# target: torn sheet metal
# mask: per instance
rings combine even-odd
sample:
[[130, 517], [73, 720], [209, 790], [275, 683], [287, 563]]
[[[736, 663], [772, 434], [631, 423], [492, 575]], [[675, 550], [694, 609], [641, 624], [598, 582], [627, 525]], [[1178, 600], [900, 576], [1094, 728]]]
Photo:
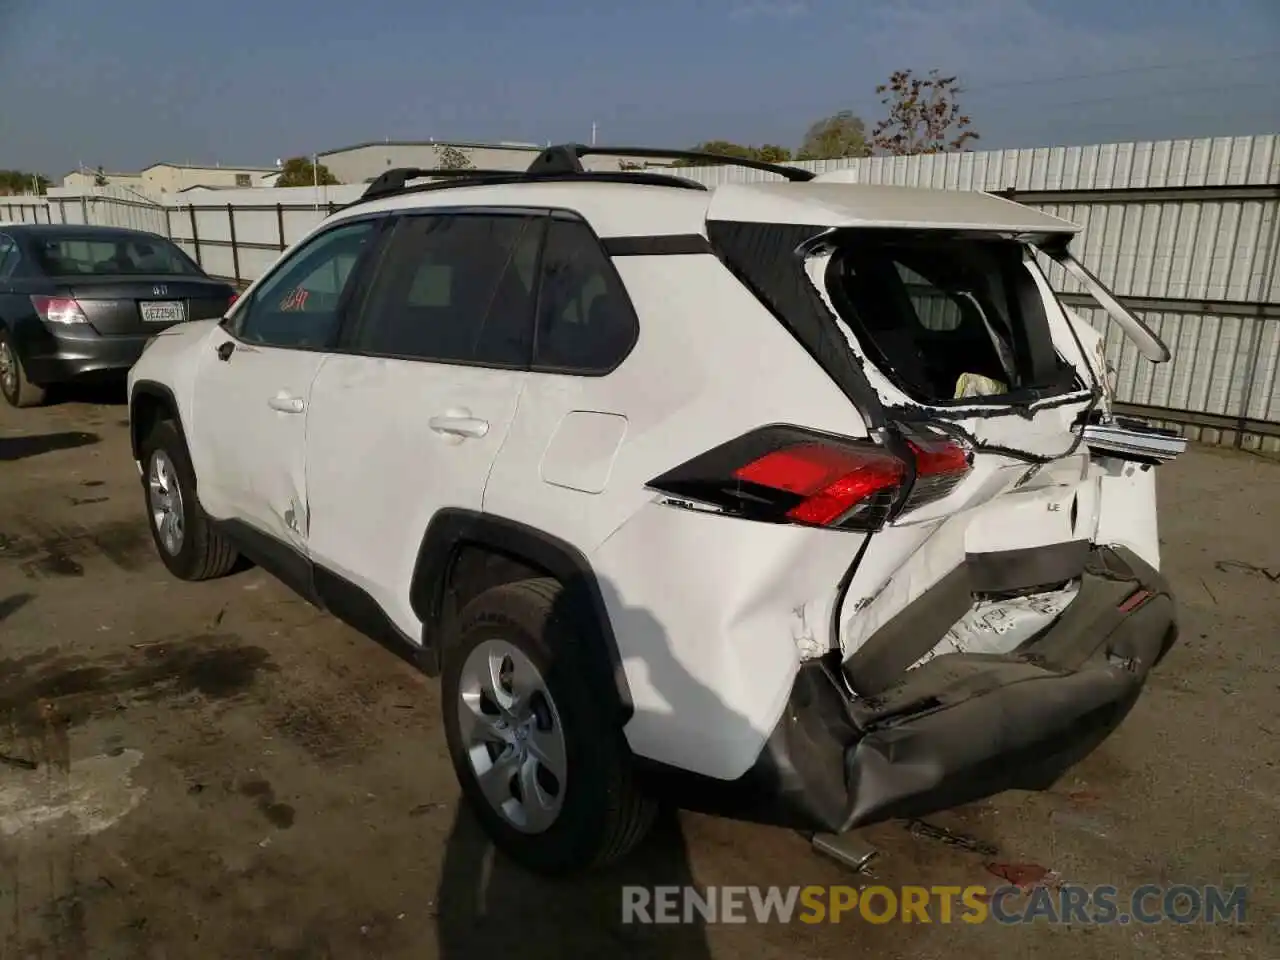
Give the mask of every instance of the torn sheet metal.
[[984, 600], [978, 602], [946, 632], [939, 644], [913, 665], [912, 670], [939, 655], [953, 653], [1004, 654], [1015, 650], [1057, 619], [1077, 596], [1080, 586], [1078, 580], [1064, 589], [999, 600]]

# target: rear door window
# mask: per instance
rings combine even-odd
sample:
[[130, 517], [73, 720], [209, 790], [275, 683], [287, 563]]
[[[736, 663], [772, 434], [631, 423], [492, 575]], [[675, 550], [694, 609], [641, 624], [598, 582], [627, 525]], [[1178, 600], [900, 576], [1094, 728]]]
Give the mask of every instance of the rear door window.
[[638, 339], [638, 318], [619, 276], [592, 229], [583, 220], [556, 218], [551, 221], [543, 259], [542, 286], [538, 307], [537, 340], [534, 368], [540, 370], [595, 375], [607, 373], [621, 363]]
[[359, 353], [419, 360], [527, 368], [532, 350], [538, 255], [547, 220], [542, 214], [468, 213], [405, 216], [395, 228], [363, 306], [353, 345]]

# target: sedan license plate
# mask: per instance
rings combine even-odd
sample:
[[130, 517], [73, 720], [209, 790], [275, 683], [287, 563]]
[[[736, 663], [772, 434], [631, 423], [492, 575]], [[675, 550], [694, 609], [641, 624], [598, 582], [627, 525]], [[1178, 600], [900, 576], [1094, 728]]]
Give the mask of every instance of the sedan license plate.
[[186, 319], [185, 304], [181, 301], [145, 301], [139, 303], [142, 321], [149, 323], [159, 323], [170, 324], [182, 322]]

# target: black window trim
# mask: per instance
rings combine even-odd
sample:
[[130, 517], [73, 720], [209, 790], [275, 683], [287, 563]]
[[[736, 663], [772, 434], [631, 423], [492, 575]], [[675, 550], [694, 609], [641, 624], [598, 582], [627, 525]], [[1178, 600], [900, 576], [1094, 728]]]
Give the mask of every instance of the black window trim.
[[[376, 212], [356, 217], [345, 218], [309, 235], [282, 257], [254, 284], [251, 292], [235, 304], [235, 308], [219, 322], [220, 329], [240, 347], [270, 350], [296, 351], [302, 353], [333, 353], [338, 344], [343, 343], [343, 334], [350, 320], [350, 308], [354, 293], [362, 283], [372, 261], [379, 257], [388, 232], [388, 226], [395, 221], [394, 213]], [[242, 325], [252, 308], [261, 289], [284, 270], [290, 268], [295, 261], [294, 254], [336, 231], [361, 223], [373, 224], [372, 242], [357, 261], [337, 305], [338, 323], [329, 344], [315, 346], [272, 344], [246, 339], [241, 334]]]

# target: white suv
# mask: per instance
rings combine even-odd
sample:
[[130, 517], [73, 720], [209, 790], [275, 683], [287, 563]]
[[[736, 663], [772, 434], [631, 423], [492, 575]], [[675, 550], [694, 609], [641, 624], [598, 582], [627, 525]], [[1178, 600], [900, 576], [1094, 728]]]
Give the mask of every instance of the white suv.
[[658, 800], [816, 831], [840, 831], [892, 817], [917, 816], [1012, 788], [1044, 789], [1117, 727], [1177, 634], [1172, 599], [1160, 573], [1153, 468], [1181, 450], [1182, 440], [1114, 417], [1099, 334], [1060, 304], [1039, 263], [1075, 279], [1154, 362], [1169, 351], [1066, 251], [1075, 225], [989, 194], [860, 185], [838, 175], [751, 163], [783, 178], [715, 187], [656, 172], [584, 172], [580, 157], [605, 150], [575, 145], [548, 149], [526, 173], [390, 171], [286, 254], [221, 319], [167, 329], [150, 344], [130, 375], [132, 438], [157, 548], [168, 569], [185, 580], [221, 576], [241, 554], [371, 637], [407, 647], [426, 671], [442, 675], [445, 736], [465, 795], [497, 845], [532, 870], [563, 874], [619, 857], [643, 836]]

